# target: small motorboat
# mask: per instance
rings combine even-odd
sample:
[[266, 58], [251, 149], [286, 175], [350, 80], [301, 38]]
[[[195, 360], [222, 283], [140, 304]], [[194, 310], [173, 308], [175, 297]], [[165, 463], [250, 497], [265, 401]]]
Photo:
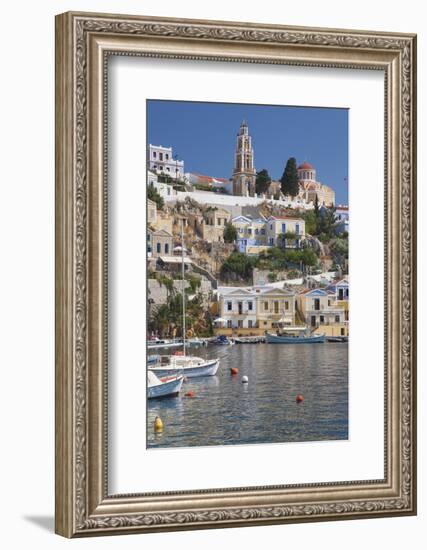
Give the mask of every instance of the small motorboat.
[[276, 344], [300, 344], [323, 343], [325, 342], [325, 334], [315, 334], [311, 333], [304, 327], [290, 327], [281, 332], [275, 334], [267, 332], [266, 337], [266, 342]]
[[216, 345], [233, 345], [234, 343], [235, 342], [227, 337], [228, 336], [223, 335], [219, 335], [213, 343]]
[[176, 376], [164, 377], [160, 378], [155, 374], [149, 370], [147, 374], [147, 397], [150, 399], [154, 398], [167, 397], [177, 396], [179, 393], [183, 384], [184, 376], [180, 375]]
[[214, 376], [218, 370], [219, 364], [219, 359], [204, 359], [200, 357], [180, 355], [174, 355], [170, 356], [161, 356], [159, 362], [153, 365], [148, 365], [148, 370], [159, 377], [170, 376], [181, 374], [188, 378], [207, 376]]

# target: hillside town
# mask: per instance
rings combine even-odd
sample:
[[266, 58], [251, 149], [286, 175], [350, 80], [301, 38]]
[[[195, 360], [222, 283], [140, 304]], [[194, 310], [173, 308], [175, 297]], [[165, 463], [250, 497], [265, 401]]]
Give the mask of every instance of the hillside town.
[[[147, 228], [148, 294], [148, 339], [204, 338], [221, 337], [231, 339], [261, 339], [268, 333], [304, 329], [311, 334], [347, 340], [349, 335], [349, 287], [348, 266], [349, 206], [335, 204], [335, 192], [331, 187], [318, 181], [315, 167], [303, 159], [298, 165], [295, 158], [284, 159], [284, 171], [280, 181], [271, 178], [266, 167], [256, 172], [254, 149], [247, 122], [243, 120], [237, 133], [233, 169], [230, 178], [185, 172], [185, 159], [178, 159], [171, 144], [164, 146], [150, 144], [147, 149]], [[183, 295], [187, 314], [182, 319]]]

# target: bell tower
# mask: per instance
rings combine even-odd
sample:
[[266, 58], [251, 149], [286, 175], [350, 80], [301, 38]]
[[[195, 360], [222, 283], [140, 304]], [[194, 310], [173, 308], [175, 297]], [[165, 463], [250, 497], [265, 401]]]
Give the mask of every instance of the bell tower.
[[233, 183], [233, 195], [244, 196], [255, 196], [255, 192], [256, 172], [254, 166], [254, 155], [251, 138], [246, 121], [242, 121], [239, 131], [237, 135], [234, 168], [232, 177]]

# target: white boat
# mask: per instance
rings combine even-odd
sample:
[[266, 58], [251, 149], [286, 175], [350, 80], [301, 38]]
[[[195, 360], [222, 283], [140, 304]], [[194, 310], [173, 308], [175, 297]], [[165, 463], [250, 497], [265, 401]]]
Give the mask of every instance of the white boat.
[[206, 376], [214, 376], [217, 372], [219, 365], [219, 359], [204, 359], [199, 357], [191, 356], [175, 355], [177, 356], [162, 356], [159, 362], [154, 365], [149, 365], [148, 370], [154, 373], [159, 377], [170, 376], [181, 374], [187, 378]]
[[183, 383], [184, 377], [181, 375], [168, 377], [164, 378], [160, 378], [155, 374], [149, 370], [147, 374], [147, 395], [149, 399], [153, 398], [166, 397], [170, 397], [178, 395], [181, 389]]

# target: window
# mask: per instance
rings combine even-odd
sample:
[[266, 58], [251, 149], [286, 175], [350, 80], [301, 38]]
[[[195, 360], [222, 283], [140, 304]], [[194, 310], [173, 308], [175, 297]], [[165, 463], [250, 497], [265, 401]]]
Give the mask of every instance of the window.
[[156, 151], [153, 151], [152, 153], [152, 157], [155, 158], [157, 157], [157, 155]]
[[166, 153], [165, 155], [165, 159], [168, 160], [169, 160], [169, 154]]
[[319, 309], [320, 311], [320, 299], [316, 298], [314, 300], [314, 310], [318, 311]]
[[166, 167], [166, 171], [169, 172], [170, 172], [170, 168], [168, 167]]
[[322, 315], [320, 315], [320, 323], [324, 323], [324, 316]]
[[259, 230], [257, 227], [255, 230], [255, 234], [258, 235], [259, 234]]
[[163, 153], [160, 152], [159, 155], [159, 160], [162, 161], [163, 161]]
[[252, 235], [252, 229], [250, 228], [247, 229], [248, 235]]
[[295, 227], [295, 231], [296, 235], [298, 235], [300, 231], [300, 227], [299, 224], [296, 224]]
[[276, 301], [274, 303], [274, 313], [277, 314], [279, 313], [279, 303], [280, 302]]
[[328, 306], [331, 306], [331, 301], [332, 300], [328, 299]]
[[264, 304], [264, 310], [265, 310], [267, 311], [269, 307], [267, 306], [269, 306], [268, 301], [265, 301]]
[[289, 302], [287, 301], [284, 302], [285, 310], [289, 310]]
[[238, 314], [241, 315], [243, 314], [243, 302], [239, 301], [238, 304]]
[[274, 244], [274, 240], [271, 236], [269, 239], [269, 244], [272, 245]]
[[265, 228], [262, 228], [261, 230], [261, 234], [264, 235], [265, 235]]
[[252, 320], [248, 320], [248, 328], [253, 328], [253, 322]]
[[229, 301], [227, 303], [227, 311], [232, 311], [232, 303], [233, 302]]
[[286, 233], [286, 224], [284, 223], [282, 223], [282, 233]]
[[339, 323], [340, 322], [340, 318], [339, 315], [335, 315], [335, 323]]
[[343, 328], [341, 328], [340, 332], [342, 337], [343, 336], [345, 335], [345, 329]]
[[232, 328], [232, 322], [233, 321], [229, 320], [227, 322], [227, 328]]
[[243, 322], [242, 320], [238, 320], [238, 328], [243, 328]]
[[157, 248], [156, 246], [157, 253], [161, 253], [161, 243], [157, 243]]
[[273, 224], [270, 224], [270, 230], [273, 230]]
[[165, 252], [165, 254], [168, 254], [169, 252], [169, 244], [167, 243], [166, 242], [164, 246]]
[[253, 309], [253, 302], [249, 301], [248, 304], [248, 311], [252, 311]]

